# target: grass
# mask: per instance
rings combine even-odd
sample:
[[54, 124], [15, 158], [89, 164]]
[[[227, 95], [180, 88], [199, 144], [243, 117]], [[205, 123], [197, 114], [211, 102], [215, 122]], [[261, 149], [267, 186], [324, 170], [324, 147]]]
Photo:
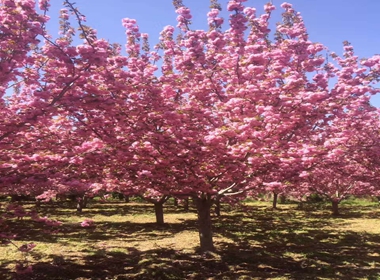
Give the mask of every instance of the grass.
[[[279, 279], [380, 279], [380, 209], [375, 202], [352, 201], [341, 205], [341, 216], [332, 218], [327, 204], [309, 205], [299, 210], [295, 204], [279, 205], [280, 210], [272, 210], [269, 202], [247, 202], [241, 209], [223, 205], [221, 217], [213, 217], [214, 237], [217, 253], [203, 255], [197, 253], [198, 237], [195, 211], [191, 207], [190, 212], [186, 213], [170, 204], [165, 207], [165, 225], [156, 225], [152, 205], [139, 202], [123, 203], [115, 200], [105, 204], [94, 200], [82, 214], [76, 214], [71, 203], [58, 203], [43, 205], [40, 210], [41, 214], [65, 222], [55, 234], [49, 234], [49, 228], [29, 220], [13, 221], [9, 226], [14, 230], [18, 229], [20, 233], [15, 243], [21, 245], [27, 242], [34, 242], [37, 246], [28, 257], [33, 266], [34, 273], [30, 275], [17, 275], [13, 273], [16, 261], [22, 256], [13, 246], [0, 246], [0, 279], [34, 280], [54, 279], [59, 280], [75, 279], [79, 280], [100, 279]], [[86, 218], [94, 219], [96, 227], [92, 228], [82, 228], [79, 223]]]

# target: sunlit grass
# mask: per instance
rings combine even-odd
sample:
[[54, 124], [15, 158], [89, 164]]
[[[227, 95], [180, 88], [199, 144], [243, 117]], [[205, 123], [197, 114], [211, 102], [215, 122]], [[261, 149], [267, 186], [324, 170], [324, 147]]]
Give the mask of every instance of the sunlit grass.
[[[273, 210], [269, 202], [247, 202], [242, 208], [223, 205], [222, 217], [213, 217], [213, 227], [217, 252], [210, 255], [201, 255], [197, 253], [199, 240], [194, 207], [187, 212], [170, 204], [165, 209], [165, 225], [156, 225], [152, 205], [139, 202], [126, 203], [115, 201], [104, 203], [94, 200], [84, 212], [77, 215], [74, 205], [69, 203], [48, 204], [41, 207], [41, 213], [64, 223], [55, 234], [49, 234], [46, 228], [27, 219], [13, 222], [12, 226], [23, 230], [15, 241], [17, 245], [33, 242], [38, 245], [27, 258], [34, 266], [34, 275], [16, 276], [19, 280], [34, 279], [114, 279], [379, 279], [380, 271], [380, 209], [376, 202], [351, 199], [349, 203], [341, 205], [341, 217], [331, 217], [328, 204], [320, 206], [310, 205], [303, 210], [298, 209], [295, 203], [279, 204], [277, 210]], [[13, 246], [1, 246], [0, 251], [1, 279], [13, 279], [14, 263], [23, 256]], [[95, 220], [94, 227], [84, 228], [79, 225], [85, 218]], [[33, 203], [26, 206], [33, 207]]]

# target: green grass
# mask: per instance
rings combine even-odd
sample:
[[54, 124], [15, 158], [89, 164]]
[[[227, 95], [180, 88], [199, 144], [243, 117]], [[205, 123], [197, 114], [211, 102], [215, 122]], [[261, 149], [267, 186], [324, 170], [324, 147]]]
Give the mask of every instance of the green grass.
[[[165, 225], [156, 225], [152, 206], [141, 202], [126, 203], [115, 201], [104, 203], [94, 200], [82, 214], [76, 214], [71, 203], [57, 203], [43, 205], [40, 210], [41, 214], [65, 222], [53, 236], [46, 232], [49, 228], [29, 220], [13, 221], [9, 227], [20, 232], [15, 244], [21, 245], [27, 242], [35, 242], [37, 246], [28, 257], [34, 268], [34, 274], [21, 276], [13, 274], [15, 263], [22, 256], [13, 246], [0, 246], [0, 279], [37, 280], [52, 279], [61, 280], [76, 279], [80, 280], [95, 279], [279, 279], [380, 279], [380, 209], [377, 202], [353, 199], [341, 205], [341, 216], [331, 217], [328, 204], [309, 204], [303, 209], [297, 209], [297, 205], [289, 203], [279, 206], [279, 210], [273, 210], [269, 202], [248, 202], [241, 208], [223, 205], [221, 217], [213, 217], [215, 242], [217, 252], [209, 255], [197, 254], [198, 238], [195, 210], [191, 208], [188, 214], [170, 204], [165, 207]], [[79, 223], [86, 218], [94, 219], [96, 227], [92, 228], [82, 228]], [[34, 205], [26, 204], [30, 208]]]

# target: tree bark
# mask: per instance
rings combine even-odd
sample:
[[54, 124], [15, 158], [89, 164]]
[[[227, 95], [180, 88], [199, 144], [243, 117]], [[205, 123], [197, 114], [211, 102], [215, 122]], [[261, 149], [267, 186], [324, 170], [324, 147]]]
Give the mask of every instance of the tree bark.
[[189, 211], [189, 198], [185, 198], [184, 201], [184, 211], [187, 212]]
[[87, 196], [83, 196], [83, 208], [87, 208], [88, 203], [88, 199], [89, 200]]
[[215, 201], [215, 213], [217, 217], [220, 217], [221, 216], [220, 207], [220, 199], [217, 198]]
[[178, 199], [177, 198], [173, 198], [174, 200], [174, 206], [177, 207], [178, 207]]
[[126, 203], [130, 202], [130, 199], [128, 195], [124, 195], [124, 200]]
[[273, 209], [277, 209], [277, 205], [278, 195], [277, 193], [273, 192]]
[[156, 219], [156, 223], [159, 225], [163, 225], [164, 223], [164, 217], [163, 206], [163, 202], [155, 202], [154, 205]]
[[84, 202], [82, 198], [80, 198], [80, 200], [79, 198], [77, 202], [77, 206], [76, 208], [77, 212], [81, 213], [83, 209], [84, 205]]
[[304, 202], [302, 201], [300, 201], [298, 205], [298, 209], [303, 210], [304, 208]]
[[339, 214], [339, 201], [333, 200], [332, 201], [332, 212], [333, 216], [338, 216]]
[[212, 227], [210, 212], [212, 202], [211, 199], [207, 198], [196, 198], [197, 209], [198, 215], [198, 222], [200, 242], [200, 251], [203, 252], [214, 251], [215, 249], [213, 244]]

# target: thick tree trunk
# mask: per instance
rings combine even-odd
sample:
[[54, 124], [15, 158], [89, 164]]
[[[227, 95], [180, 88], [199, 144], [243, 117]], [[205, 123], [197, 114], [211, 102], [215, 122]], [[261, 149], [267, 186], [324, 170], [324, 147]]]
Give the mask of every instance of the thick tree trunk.
[[155, 213], [156, 219], [156, 223], [160, 225], [163, 225], [164, 223], [164, 217], [163, 206], [163, 202], [157, 202], [155, 203], [154, 204]]
[[214, 251], [215, 249], [213, 243], [212, 228], [210, 212], [212, 201], [211, 203], [210, 199], [204, 198], [196, 198], [197, 209], [198, 213], [198, 222], [200, 242], [200, 248], [201, 252]]
[[221, 215], [220, 208], [221, 210], [220, 205], [220, 199], [216, 199], [215, 202], [215, 213], [217, 217], [220, 217]]
[[277, 205], [278, 195], [277, 193], [273, 192], [273, 209], [277, 209]]
[[178, 207], [178, 199], [176, 198], [174, 198], [174, 206]]
[[333, 200], [332, 201], [332, 212], [333, 216], [338, 216], [339, 214], [339, 201]]
[[124, 196], [124, 200], [126, 203], [130, 202], [130, 200], [129, 196], [125, 195]]
[[185, 198], [184, 201], [184, 211], [187, 212], [189, 211], [189, 198]]

